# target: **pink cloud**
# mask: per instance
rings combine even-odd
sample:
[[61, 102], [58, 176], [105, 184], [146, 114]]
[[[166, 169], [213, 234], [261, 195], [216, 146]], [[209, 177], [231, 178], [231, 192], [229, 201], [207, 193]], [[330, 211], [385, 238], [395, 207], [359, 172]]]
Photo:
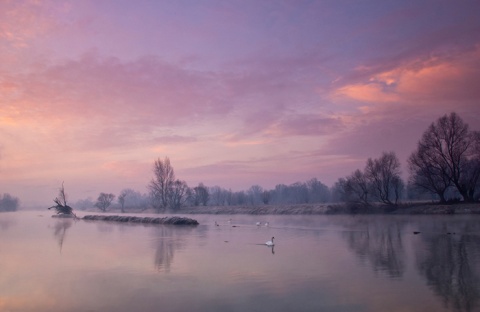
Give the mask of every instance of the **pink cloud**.
[[331, 117], [325, 117], [312, 114], [292, 114], [282, 118], [279, 122], [274, 125], [269, 129], [268, 134], [275, 136], [279, 136], [283, 137], [293, 135], [317, 136], [326, 135], [339, 131], [343, 128], [342, 122], [339, 118]]

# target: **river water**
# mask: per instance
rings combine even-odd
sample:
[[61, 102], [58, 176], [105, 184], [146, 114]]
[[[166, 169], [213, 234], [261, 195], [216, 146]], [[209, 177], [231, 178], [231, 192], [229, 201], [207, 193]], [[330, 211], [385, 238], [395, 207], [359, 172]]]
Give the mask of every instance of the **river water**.
[[[188, 215], [201, 223], [197, 227], [182, 226], [127, 224], [51, 218], [51, 212], [36, 212], [0, 213], [0, 312], [123, 311], [345, 311], [480, 311], [480, 216], [261, 216], [239, 215]], [[275, 247], [263, 245], [274, 236]]]

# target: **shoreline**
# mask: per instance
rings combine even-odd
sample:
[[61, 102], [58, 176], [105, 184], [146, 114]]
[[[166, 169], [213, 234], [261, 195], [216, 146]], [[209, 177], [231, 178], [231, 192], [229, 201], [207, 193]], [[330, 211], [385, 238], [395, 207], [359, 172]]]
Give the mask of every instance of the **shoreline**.
[[[237, 215], [235, 214], [252, 215], [338, 215], [371, 214], [394, 215], [402, 214], [411, 215], [432, 215], [473, 214], [480, 214], [480, 203], [461, 203], [449, 204], [427, 203], [403, 203], [395, 207], [383, 205], [373, 205], [366, 207], [357, 205], [337, 204], [307, 204], [285, 205], [238, 206], [205, 206], [187, 207], [174, 211], [167, 211], [158, 213], [160, 214], [183, 214], [185, 215], [194, 214]], [[157, 214], [154, 210], [149, 209], [142, 211], [126, 210], [125, 213], [132, 214]], [[121, 213], [118, 209], [107, 211], [107, 213]], [[91, 210], [84, 210], [81, 212], [94, 212]]]

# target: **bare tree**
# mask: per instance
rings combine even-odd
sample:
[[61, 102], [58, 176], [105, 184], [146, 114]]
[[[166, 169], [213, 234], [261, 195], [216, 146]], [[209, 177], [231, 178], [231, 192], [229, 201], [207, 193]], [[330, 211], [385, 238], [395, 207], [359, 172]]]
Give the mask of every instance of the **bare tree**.
[[177, 210], [179, 209], [184, 205], [187, 198], [188, 186], [185, 181], [176, 180], [173, 184], [172, 187], [168, 203], [169, 203], [169, 207], [173, 210]]
[[394, 152], [384, 152], [379, 159], [373, 159], [369, 158], [365, 170], [365, 175], [371, 187], [372, 191], [371, 190], [372, 195], [382, 202], [389, 205], [396, 205], [401, 195], [403, 188], [403, 183], [400, 176], [401, 173], [400, 168], [400, 162]]
[[196, 207], [197, 206], [201, 205], [206, 206], [208, 203], [210, 195], [207, 188], [202, 184], [204, 183], [200, 183], [199, 185], [193, 188], [194, 193], [193, 196], [193, 203]]
[[54, 201], [56, 205], [50, 207], [47, 209], [55, 209], [57, 214], [62, 214], [66, 215], [73, 214], [73, 208], [68, 205], [67, 204], [67, 197], [64, 188], [64, 184], [62, 181], [62, 186], [59, 190], [59, 194], [58, 195], [53, 201]]
[[248, 189], [246, 193], [247, 193], [248, 199], [251, 205], [257, 205], [261, 203], [262, 201], [262, 197], [263, 189], [261, 186], [257, 185], [253, 185]]
[[175, 176], [173, 167], [171, 166], [169, 158], [165, 157], [163, 161], [159, 159], [156, 160], [154, 164], [154, 177], [151, 181], [149, 185], [150, 195], [152, 201], [152, 205], [157, 212], [164, 211], [169, 205], [169, 201], [172, 197], [172, 194], [175, 181]]
[[95, 207], [99, 208], [102, 212], [106, 212], [107, 208], [110, 206], [113, 201], [115, 197], [115, 195], [110, 193], [100, 193], [99, 197], [97, 198], [97, 202], [95, 203]]
[[[449, 115], [445, 115], [429, 126], [418, 143], [418, 148], [412, 155], [409, 160], [411, 178], [410, 180], [418, 186], [427, 190], [436, 192], [444, 202], [445, 198], [441, 196], [443, 188], [447, 189], [450, 185], [456, 188], [466, 202], [471, 202], [475, 200], [474, 194], [480, 179], [480, 156], [477, 151], [479, 137], [478, 132], [469, 131], [469, 126], [454, 112]], [[448, 179], [448, 186], [444, 181]]]
[[431, 161], [437, 157], [435, 154], [433, 154], [423, 146], [419, 146], [417, 150], [411, 154], [408, 160], [410, 175], [409, 182], [417, 189], [425, 191], [432, 194], [436, 194], [442, 203], [446, 202], [445, 194], [451, 186], [450, 178], [447, 173], [447, 167], [445, 163], [440, 161]]
[[125, 199], [127, 195], [127, 194], [124, 189], [120, 194], [117, 199], [119, 203], [121, 208], [121, 212], [124, 213], [125, 211]]
[[364, 205], [369, 205], [369, 191], [370, 187], [369, 182], [365, 174], [361, 171], [357, 169], [351, 176], [347, 177], [343, 186], [344, 188], [344, 192], [346, 196], [346, 200], [351, 202], [360, 203]]

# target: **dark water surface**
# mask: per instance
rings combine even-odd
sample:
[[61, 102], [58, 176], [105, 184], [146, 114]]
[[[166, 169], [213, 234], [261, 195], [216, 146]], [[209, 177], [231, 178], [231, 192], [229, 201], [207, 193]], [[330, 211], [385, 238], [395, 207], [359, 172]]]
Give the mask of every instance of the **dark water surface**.
[[[0, 213], [0, 312], [117, 311], [315, 311], [480, 311], [480, 216], [300, 216], [188, 215], [201, 223], [196, 227], [108, 223], [99, 221], [70, 220], [51, 218], [51, 212]], [[273, 236], [276, 244], [273, 248], [261, 245]]]

